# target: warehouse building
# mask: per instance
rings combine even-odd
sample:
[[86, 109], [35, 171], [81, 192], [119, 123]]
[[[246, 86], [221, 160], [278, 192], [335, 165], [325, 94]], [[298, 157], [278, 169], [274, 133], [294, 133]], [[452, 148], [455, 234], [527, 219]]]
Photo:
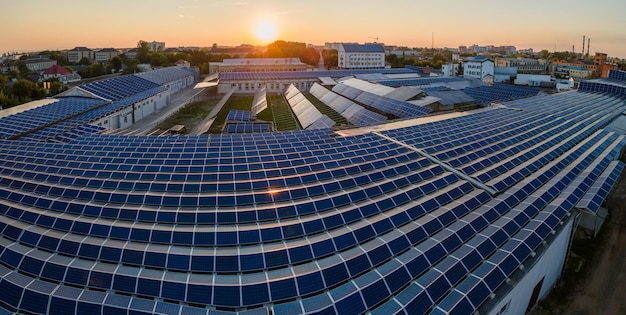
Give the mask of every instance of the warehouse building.
[[[581, 90], [550, 95], [537, 95], [469, 112], [413, 118], [346, 131], [328, 129], [202, 136], [118, 136], [102, 134], [91, 117], [118, 101], [130, 103], [168, 90], [161, 86], [154, 87], [138, 77], [123, 79], [146, 85], [133, 93], [114, 85], [85, 86], [80, 90], [100, 94], [101, 98], [65, 96], [48, 105], [0, 118], [0, 127], [0, 307], [8, 312], [40, 313], [227, 314], [427, 314], [523, 314], [550, 290], [560, 276], [578, 211], [594, 213], [598, 200], [603, 200], [625, 165], [618, 160], [626, 144], [625, 135], [604, 128], [626, 111], [626, 74], [616, 72], [607, 80], [581, 84]], [[332, 93], [365, 98], [379, 97], [337, 85]], [[299, 93], [290, 88], [291, 99]]]

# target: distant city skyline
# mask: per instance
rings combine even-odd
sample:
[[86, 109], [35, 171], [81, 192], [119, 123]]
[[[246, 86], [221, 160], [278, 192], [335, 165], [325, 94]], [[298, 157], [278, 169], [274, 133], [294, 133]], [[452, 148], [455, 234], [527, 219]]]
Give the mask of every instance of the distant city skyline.
[[47, 1], [39, 0], [4, 0], [0, 16], [6, 29], [0, 34], [0, 53], [17, 51], [60, 50], [83, 46], [91, 48], [133, 48], [139, 40], [166, 42], [166, 47], [193, 46], [210, 46], [214, 43], [223, 46], [236, 46], [242, 44], [267, 44], [277, 39], [320, 45], [326, 42], [371, 42], [377, 40], [386, 44], [413, 47], [431, 47], [434, 33], [434, 46], [454, 48], [461, 46], [479, 45], [514, 46], [519, 49], [569, 51], [582, 52], [582, 35], [592, 39], [590, 53], [603, 52], [612, 57], [626, 58], [626, 20], [622, 17], [626, 9], [626, 0], [601, 0], [593, 2], [553, 0], [549, 1], [529, 0], [522, 2], [486, 0], [477, 2], [454, 0], [443, 3], [433, 2], [390, 0], [382, 2], [350, 0], [336, 1], [322, 0], [311, 2], [276, 0], [259, 1], [249, 0], [183, 0], [179, 1], [147, 0], [128, 0], [90, 1], [68, 0]]

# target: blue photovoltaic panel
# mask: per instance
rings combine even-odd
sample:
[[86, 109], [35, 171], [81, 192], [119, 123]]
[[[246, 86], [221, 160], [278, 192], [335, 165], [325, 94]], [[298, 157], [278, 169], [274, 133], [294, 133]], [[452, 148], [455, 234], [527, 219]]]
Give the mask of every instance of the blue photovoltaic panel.
[[366, 109], [363, 107], [353, 102], [348, 99], [329, 90], [316, 83], [310, 88], [310, 93], [328, 106], [330, 107], [341, 115], [352, 124], [359, 126], [366, 126], [379, 124], [385, 121], [386, 117]]
[[596, 213], [608, 195], [624, 168], [624, 164], [619, 161], [613, 161], [598, 178], [576, 206], [578, 208], [587, 210]]
[[468, 87], [463, 90], [464, 93], [469, 95], [475, 99], [477, 104], [488, 104], [492, 102], [497, 102], [508, 101], [537, 95], [539, 91], [538, 89], [526, 87], [521, 87], [503, 84], [496, 84], [492, 86], [474, 87]]
[[225, 127], [225, 132], [230, 133], [256, 133], [267, 132], [271, 131], [270, 125], [266, 123], [241, 122], [240, 122], [235, 123], [227, 123]]
[[236, 110], [230, 110], [227, 116], [227, 120], [240, 121], [250, 121], [251, 119], [251, 113], [250, 111]]
[[332, 91], [363, 104], [373, 107], [383, 112], [391, 114], [401, 118], [416, 117], [423, 116], [429, 113], [430, 109], [406, 102], [378, 95], [365, 91], [340, 83], [333, 88]]

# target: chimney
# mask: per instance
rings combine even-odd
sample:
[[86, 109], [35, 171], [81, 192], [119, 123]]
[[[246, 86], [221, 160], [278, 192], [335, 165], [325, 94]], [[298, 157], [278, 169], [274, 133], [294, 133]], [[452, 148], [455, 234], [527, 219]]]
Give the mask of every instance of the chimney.
[[588, 58], [589, 54], [590, 49], [589, 51], [590, 45], [590, 38], [588, 38], [587, 47], [587, 52], [586, 54]]
[[583, 35], [582, 48], [582, 52], [581, 56], [585, 54], [585, 35]]

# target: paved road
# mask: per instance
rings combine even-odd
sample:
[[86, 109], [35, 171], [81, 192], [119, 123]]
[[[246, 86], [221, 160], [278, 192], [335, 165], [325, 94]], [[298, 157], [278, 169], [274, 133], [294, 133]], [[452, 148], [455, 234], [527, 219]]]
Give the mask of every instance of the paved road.
[[170, 104], [158, 111], [140, 120], [122, 132], [121, 133], [133, 134], [137, 135], [146, 134], [156, 127], [161, 122], [176, 112], [182, 107], [194, 99], [205, 90], [203, 89], [195, 89], [192, 85], [172, 95]]

